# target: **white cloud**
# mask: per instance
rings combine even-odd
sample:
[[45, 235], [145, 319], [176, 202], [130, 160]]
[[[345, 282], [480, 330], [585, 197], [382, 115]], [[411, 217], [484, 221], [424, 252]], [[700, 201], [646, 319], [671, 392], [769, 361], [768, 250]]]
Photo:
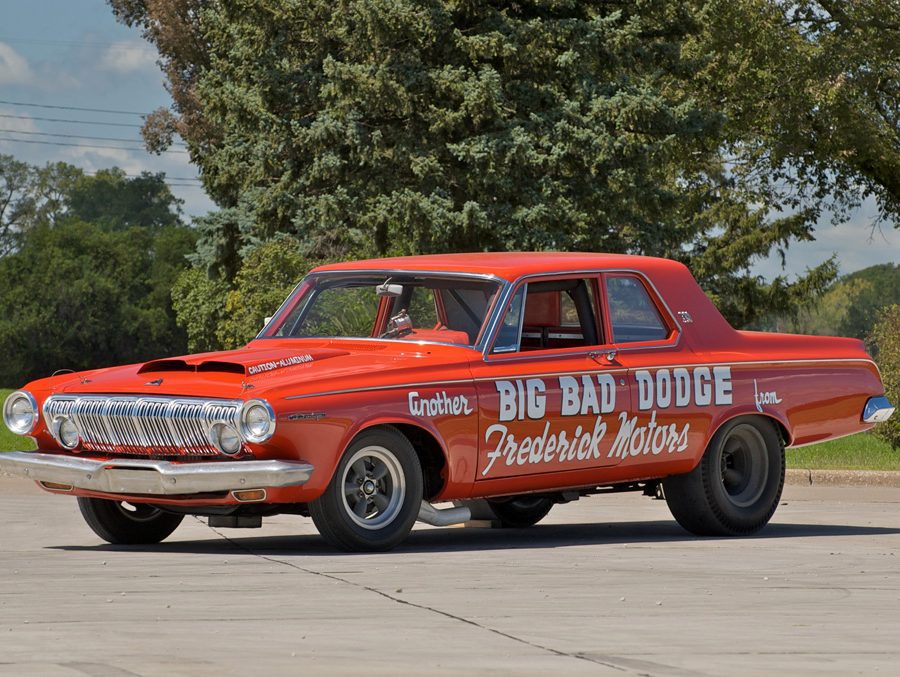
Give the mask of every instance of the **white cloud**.
[[776, 253], [751, 267], [752, 272], [770, 279], [778, 275], [796, 276], [836, 255], [840, 274], [847, 274], [876, 264], [887, 263], [900, 263], [900, 229], [895, 228], [893, 223], [885, 223], [873, 232], [872, 225], [878, 208], [870, 197], [848, 222], [833, 227], [826, 217], [821, 218], [814, 232], [815, 242], [793, 242], [787, 250], [786, 265], [783, 269]]
[[0, 85], [29, 83], [33, 77], [32, 71], [26, 59], [6, 43], [0, 41]]
[[0, 118], [0, 127], [15, 132], [37, 132], [38, 128], [33, 119], [25, 114], [20, 110], [0, 107], [0, 114], [9, 115], [15, 115], [21, 117], [8, 117]]
[[142, 43], [126, 41], [119, 41], [110, 46], [104, 53], [100, 61], [100, 65], [103, 70], [121, 74], [126, 74], [144, 70], [155, 69], [157, 55], [153, 49]]

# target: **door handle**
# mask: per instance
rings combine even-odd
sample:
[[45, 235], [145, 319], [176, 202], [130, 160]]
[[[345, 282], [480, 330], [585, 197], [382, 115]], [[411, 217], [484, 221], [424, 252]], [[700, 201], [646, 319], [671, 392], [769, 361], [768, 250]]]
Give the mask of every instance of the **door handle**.
[[609, 363], [614, 363], [616, 359], [617, 355], [617, 351], [614, 349], [603, 351], [592, 351], [587, 354], [590, 358], [595, 360], [604, 359]]

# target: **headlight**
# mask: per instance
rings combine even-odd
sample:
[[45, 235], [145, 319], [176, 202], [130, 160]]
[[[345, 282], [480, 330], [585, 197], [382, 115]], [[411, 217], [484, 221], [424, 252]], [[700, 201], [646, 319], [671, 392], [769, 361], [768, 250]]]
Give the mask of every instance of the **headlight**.
[[78, 445], [80, 441], [80, 432], [72, 419], [66, 416], [57, 416], [53, 421], [51, 425], [51, 433], [56, 440], [66, 449], [75, 449]]
[[225, 454], [234, 455], [240, 451], [241, 447], [241, 437], [236, 429], [226, 423], [218, 422], [211, 427], [209, 435], [211, 443], [220, 451]]
[[8, 396], [3, 406], [3, 416], [5, 425], [14, 433], [20, 435], [28, 435], [34, 431], [39, 420], [37, 403], [34, 397], [26, 391], [17, 391]]
[[241, 432], [246, 440], [253, 443], [261, 443], [270, 439], [275, 432], [275, 414], [271, 406], [265, 400], [249, 400], [243, 406], [241, 413]]

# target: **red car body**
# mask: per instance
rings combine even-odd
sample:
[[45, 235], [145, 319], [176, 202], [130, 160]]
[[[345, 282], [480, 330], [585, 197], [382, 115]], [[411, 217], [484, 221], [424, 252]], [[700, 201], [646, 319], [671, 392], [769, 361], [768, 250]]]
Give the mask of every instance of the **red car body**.
[[[258, 337], [240, 350], [201, 354], [44, 378], [24, 387], [44, 412], [30, 432], [40, 451], [0, 459], [0, 467], [36, 478], [49, 491], [212, 514], [247, 507], [248, 500], [234, 490], [264, 489], [251, 497], [257, 512], [303, 511], [325, 493], [344, 455], [362, 432], [387, 427], [405, 436], [417, 453], [424, 477], [423, 499], [430, 502], [536, 494], [560, 499], [606, 487], [639, 488], [694, 471], [719, 430], [734, 419], [768, 421], [786, 446], [801, 446], [863, 431], [890, 414], [877, 368], [859, 340], [737, 331], [727, 323], [684, 265], [665, 259], [619, 255], [560, 253], [483, 253], [411, 257], [341, 263], [314, 269]], [[415, 328], [401, 338], [377, 339], [390, 323], [392, 297], [379, 295], [379, 308], [369, 337], [283, 337], [276, 330], [309, 293], [314, 281], [356, 274], [390, 281], [414, 274], [419, 278], [490, 280], [495, 286], [478, 337], [447, 327], [438, 301], [436, 325]], [[242, 441], [239, 453], [227, 455], [173, 438], [171, 445], [145, 446], [98, 409], [92, 444], [87, 415], [81, 418], [78, 447], [67, 451], [54, 436], [46, 407], [48, 398], [89, 395], [212, 401], [264, 400], [274, 413], [274, 434], [264, 442]], [[97, 460], [128, 475], [128, 460], [154, 459], [173, 466], [210, 467], [223, 462], [281, 461], [306, 465], [306, 479], [286, 486], [237, 486], [198, 493], [128, 493], [126, 479], [112, 492], [28, 462], [38, 456]], [[507, 315], [520, 297], [518, 340], [504, 353], [496, 350], [501, 333], [515, 324]], [[641, 300], [639, 312], [627, 306], [631, 298]]]

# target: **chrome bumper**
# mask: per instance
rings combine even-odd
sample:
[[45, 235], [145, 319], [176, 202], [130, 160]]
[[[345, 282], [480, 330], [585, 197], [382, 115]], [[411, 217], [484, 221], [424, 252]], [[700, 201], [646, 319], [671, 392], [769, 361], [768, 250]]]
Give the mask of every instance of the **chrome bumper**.
[[895, 410], [887, 398], [883, 396], [871, 398], [867, 401], [862, 414], [862, 420], [866, 423], [878, 423], [886, 421], [891, 417]]
[[0, 452], [0, 470], [37, 481], [55, 483], [98, 492], [135, 495], [182, 495], [259, 488], [299, 486], [308, 481], [314, 469], [312, 465], [300, 462], [274, 460], [178, 463], [148, 459], [118, 459], [100, 460], [37, 452]]

